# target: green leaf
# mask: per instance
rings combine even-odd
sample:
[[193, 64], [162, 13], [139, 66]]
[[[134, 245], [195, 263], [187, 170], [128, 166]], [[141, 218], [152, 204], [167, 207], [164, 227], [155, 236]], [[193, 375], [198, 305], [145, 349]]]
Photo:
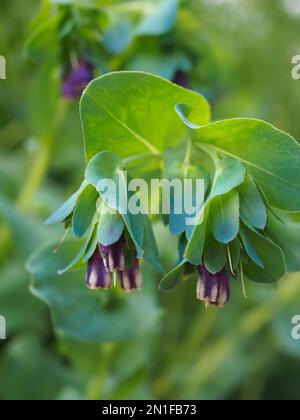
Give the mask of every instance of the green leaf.
[[192, 235], [188, 243], [185, 251], [184, 256], [186, 260], [195, 265], [200, 265], [202, 262], [202, 258], [205, 242], [207, 232], [208, 216], [209, 210], [209, 206], [204, 209], [204, 217], [203, 222], [195, 227], [193, 231]]
[[264, 229], [267, 223], [267, 211], [262, 197], [259, 192], [255, 183], [250, 177], [247, 177], [244, 183], [238, 188], [240, 199], [240, 208], [241, 218], [246, 220], [254, 227], [260, 229]]
[[269, 213], [268, 218], [267, 233], [275, 243], [279, 245], [282, 250], [284, 254], [287, 265], [288, 272], [295, 272], [300, 270], [300, 224], [293, 221], [290, 215], [281, 213], [280, 217], [283, 221], [278, 220], [273, 214]]
[[226, 247], [213, 239], [208, 245], [205, 250], [204, 253], [204, 259], [203, 257], [204, 264], [206, 268], [210, 273], [215, 274], [219, 272], [225, 267], [227, 258]]
[[[121, 214], [127, 229], [135, 244], [138, 256], [140, 259], [143, 255], [140, 238], [140, 227], [137, 225], [132, 223], [132, 217], [128, 214], [127, 204], [128, 200], [127, 181], [125, 174], [122, 169], [122, 163], [118, 156], [114, 152], [105, 151], [94, 156], [89, 163], [86, 170], [86, 180], [94, 186], [98, 191], [103, 200], [108, 207], [117, 211]], [[105, 180], [112, 181], [114, 187], [110, 190], [104, 189], [100, 182]]]
[[112, 290], [108, 293], [91, 291], [85, 287], [84, 273], [80, 271], [69, 273], [60, 278], [56, 273], [58, 269], [69, 261], [76, 249], [76, 243], [69, 241], [59, 253], [54, 254], [52, 251], [53, 247], [44, 247], [35, 253], [27, 264], [27, 268], [32, 274], [34, 278], [32, 290], [35, 295], [44, 301], [50, 306], [56, 331], [65, 336], [71, 337], [83, 342], [100, 343], [127, 340], [149, 332], [157, 326], [161, 313], [152, 296], [146, 291], [118, 296]]
[[133, 39], [133, 26], [130, 20], [126, 16], [122, 15], [114, 14], [110, 14], [110, 22], [109, 26], [105, 31], [103, 35], [103, 42], [108, 52], [114, 54], [119, 54], [123, 52], [129, 46]]
[[210, 120], [210, 108], [205, 98], [194, 92], [184, 89], [161, 78], [149, 74], [138, 72], [119, 72], [106, 75], [94, 80], [84, 92], [81, 102], [81, 113], [85, 142], [85, 149], [87, 161], [103, 150], [110, 150], [117, 153], [122, 157], [149, 152], [156, 154], [160, 154], [168, 147], [175, 145], [185, 137], [187, 128], [175, 113], [174, 108], [176, 104], [181, 102], [189, 104], [193, 110], [191, 116], [200, 124], [207, 124]]
[[195, 141], [209, 144], [217, 151], [224, 153], [225, 155], [237, 158], [247, 167], [247, 171], [257, 180], [271, 206], [280, 209], [290, 211], [295, 211], [300, 210], [300, 146], [292, 137], [269, 124], [263, 121], [252, 119], [231, 119], [210, 124], [201, 127], [199, 126], [191, 127]]
[[1, 264], [0, 299], [1, 314], [4, 314], [9, 323], [9, 333], [10, 337], [28, 333], [33, 333], [42, 337], [46, 337], [48, 333], [47, 325], [48, 319], [48, 311], [46, 306], [32, 295], [29, 291], [30, 276], [24, 270], [24, 265], [23, 261], [19, 261], [15, 256], [12, 265], [9, 259], [5, 265]]
[[111, 245], [117, 242], [120, 238], [124, 230], [124, 223], [123, 219], [120, 214], [111, 210], [107, 209], [107, 212], [101, 213], [98, 228], [98, 239], [101, 244], [105, 246]]
[[212, 201], [210, 208], [210, 221], [211, 229], [217, 241], [221, 243], [226, 244], [230, 242], [235, 239], [238, 233], [239, 229], [239, 196], [236, 191], [232, 191], [228, 193], [217, 197]]
[[[215, 197], [229, 192], [243, 182], [245, 175], [245, 167], [236, 159], [230, 158], [218, 159], [213, 152], [205, 147], [203, 150], [210, 156], [214, 164], [215, 170], [212, 182], [211, 190], [208, 198], [205, 204], [204, 214], [206, 215], [204, 218], [208, 216], [210, 204]], [[201, 264], [202, 253], [205, 241], [206, 229], [206, 224], [199, 223], [195, 227], [191, 226], [187, 231], [187, 236], [189, 240], [185, 254], [187, 260], [194, 264], [198, 265]]]
[[171, 30], [175, 23], [177, 15], [179, 4], [178, 0], [161, 0], [157, 6], [156, 2], [153, 12], [146, 16], [138, 25], [136, 29], [136, 34], [141, 36], [150, 35], [161, 35]]
[[54, 240], [58, 233], [57, 231], [52, 229], [50, 230], [42, 224], [42, 222], [35, 219], [30, 216], [20, 212], [13, 203], [8, 200], [3, 196], [0, 195], [0, 219], [4, 219], [8, 224], [11, 230], [14, 241], [15, 250], [20, 252], [27, 258], [39, 245], [47, 240], [52, 239]]
[[152, 224], [149, 218], [145, 215], [141, 215], [143, 228], [144, 232], [143, 237], [143, 245], [142, 247], [144, 252], [143, 257], [145, 261], [157, 271], [163, 275], [164, 271], [161, 265], [157, 246], [153, 231]]
[[66, 387], [75, 387], [79, 390], [81, 386], [80, 381], [76, 373], [53, 352], [46, 345], [33, 335], [20, 334], [7, 342], [5, 351], [1, 352], [1, 358], [0, 371], [1, 377], [6, 378], [0, 385], [0, 396], [1, 400], [54, 400], [62, 389]]
[[237, 267], [240, 260], [241, 252], [240, 244], [239, 244], [238, 240], [234, 240], [236, 241], [232, 241], [230, 244], [226, 245], [229, 247], [228, 252], [229, 252], [232, 264], [232, 268], [235, 270]]
[[180, 280], [183, 276], [184, 271], [185, 267], [186, 261], [183, 261], [176, 267], [167, 274], [166, 275], [161, 281], [159, 285], [159, 289], [166, 292], [171, 291], [176, 288], [176, 287], [180, 281]]
[[[209, 176], [206, 170], [208, 165], [202, 162], [207, 156], [201, 151], [184, 142], [184, 144], [166, 151], [164, 157], [165, 164], [164, 177], [170, 180], [171, 182], [175, 179], [180, 179], [183, 185], [185, 179], [192, 180], [204, 180], [204, 196], [209, 185]], [[185, 200], [187, 197], [182, 196], [181, 208], [181, 212], [175, 212], [178, 203], [174, 200], [179, 198], [175, 196], [175, 191], [171, 187], [170, 194], [170, 204], [169, 227], [170, 231], [174, 236], [193, 229], [193, 225], [192, 227], [187, 224], [188, 219], [192, 219], [196, 216], [196, 212], [193, 214], [187, 214], [185, 210]], [[194, 182], [193, 185], [192, 196], [188, 198], [195, 204], [196, 182]]]
[[122, 168], [122, 163], [118, 155], [112, 152], [108, 151], [104, 151], [94, 156], [89, 163], [86, 170], [85, 176], [87, 181], [97, 189], [100, 181], [107, 179], [114, 179], [118, 174], [118, 173]]
[[81, 267], [83, 263], [83, 259], [88, 248], [93, 235], [96, 222], [96, 218], [95, 217], [94, 221], [90, 227], [84, 242], [78, 252], [76, 256], [72, 260], [65, 268], [61, 268], [58, 270], [58, 274], [60, 275], [64, 274], [72, 269], [75, 269]]
[[83, 259], [82, 262], [85, 263], [91, 258], [95, 251], [98, 244], [99, 244], [98, 239], [98, 229], [97, 225], [95, 225], [93, 234], [87, 247], [85, 251], [85, 254]]
[[262, 261], [258, 255], [256, 250], [248, 234], [248, 231], [245, 227], [244, 229], [241, 225], [239, 233], [242, 240], [243, 245], [247, 254], [254, 263], [259, 267], [263, 269], [264, 269], [264, 265]]
[[236, 187], [243, 183], [245, 176], [245, 168], [239, 160], [231, 158], [224, 158], [216, 161], [216, 165], [214, 177], [210, 194], [209, 199], [225, 194], [229, 192]]
[[92, 221], [96, 211], [96, 204], [99, 197], [98, 193], [95, 190], [93, 186], [87, 185], [86, 187], [80, 195], [77, 202], [74, 212], [72, 221], [72, 225], [73, 231], [76, 237], [81, 238], [86, 232]]
[[[86, 180], [96, 188], [100, 195], [107, 205], [108, 207], [125, 214], [127, 211], [127, 181], [124, 177], [124, 173], [122, 171], [122, 162], [116, 154], [108, 151], [105, 151], [94, 156], [89, 163], [86, 170]], [[113, 188], [109, 189], [105, 181], [111, 181], [113, 184]]]
[[159, 48], [155, 48], [151, 51], [147, 50], [145, 53], [142, 48], [138, 55], [135, 55], [130, 61], [127, 66], [128, 70], [142, 71], [156, 75], [164, 78], [168, 80], [173, 80], [177, 70], [180, 66], [180, 61], [183, 61], [182, 57], [177, 53], [166, 54], [166, 51], [161, 52]]
[[246, 277], [255, 282], [260, 283], [274, 283], [283, 277], [286, 271], [286, 267], [283, 253], [281, 249], [273, 242], [269, 239], [258, 233], [256, 233], [246, 228], [247, 232], [247, 236], [256, 251], [258, 256], [261, 260], [265, 269], [258, 267], [256, 263], [252, 262], [245, 265], [244, 270]]
[[58, 28], [63, 15], [61, 11], [53, 15], [49, 9], [48, 13], [48, 17], [45, 13], [46, 11], [40, 17], [39, 23], [36, 18], [35, 26], [32, 29], [32, 30], [29, 36], [25, 41], [25, 47], [28, 53], [35, 58], [40, 60], [46, 56], [48, 59], [50, 54], [55, 55], [57, 51], [59, 43], [58, 36]]
[[76, 205], [78, 198], [86, 186], [85, 180], [79, 189], [76, 193], [75, 193], [56, 211], [47, 219], [46, 224], [53, 224], [57, 223], [62, 222], [72, 213]]

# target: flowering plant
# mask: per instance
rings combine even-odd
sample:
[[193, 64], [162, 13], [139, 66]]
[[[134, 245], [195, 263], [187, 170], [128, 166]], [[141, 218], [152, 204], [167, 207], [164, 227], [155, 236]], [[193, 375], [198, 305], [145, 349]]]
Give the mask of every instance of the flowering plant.
[[78, 191], [49, 219], [47, 223], [62, 222], [79, 238], [85, 237], [84, 244], [76, 258], [61, 273], [88, 262], [87, 285], [91, 288], [111, 288], [114, 277], [119, 277], [123, 289], [127, 291], [140, 289], [139, 261], [143, 259], [162, 271], [149, 217], [142, 215], [122, 214], [118, 206], [113, 209], [114, 213], [99, 211], [99, 207], [110, 206], [110, 201], [98, 186], [103, 178], [115, 181], [121, 169], [126, 169], [131, 177], [141, 176], [148, 181], [154, 173], [162, 173], [182, 178], [203, 178], [205, 185], [205, 200], [194, 226], [187, 225], [183, 214], [172, 212], [165, 221], [174, 236], [179, 238], [179, 264], [160, 281], [161, 290], [172, 290], [181, 278], [199, 275], [197, 297], [208, 305], [224, 306], [229, 300], [231, 279], [240, 279], [245, 294], [244, 278], [261, 283], [275, 283], [288, 271], [300, 270], [299, 246], [300, 176], [300, 146], [292, 137], [263, 121], [251, 119], [233, 119], [210, 123], [210, 106], [204, 97], [153, 75], [136, 72], [122, 72], [109, 74], [93, 81], [83, 93], [80, 109], [84, 136], [87, 165], [84, 182]]

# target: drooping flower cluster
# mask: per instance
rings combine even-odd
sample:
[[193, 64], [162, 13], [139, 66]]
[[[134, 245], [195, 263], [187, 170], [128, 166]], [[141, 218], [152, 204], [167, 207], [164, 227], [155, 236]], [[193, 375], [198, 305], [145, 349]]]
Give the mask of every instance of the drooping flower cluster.
[[139, 261], [135, 255], [132, 262], [131, 260], [128, 267], [126, 263], [125, 251], [126, 243], [124, 235], [122, 235], [120, 239], [114, 244], [107, 246], [98, 244], [94, 253], [88, 263], [86, 278], [87, 287], [91, 289], [110, 289], [113, 285], [115, 275], [119, 278], [121, 287], [124, 291], [128, 292], [141, 289], [142, 285], [142, 281], [140, 272]]

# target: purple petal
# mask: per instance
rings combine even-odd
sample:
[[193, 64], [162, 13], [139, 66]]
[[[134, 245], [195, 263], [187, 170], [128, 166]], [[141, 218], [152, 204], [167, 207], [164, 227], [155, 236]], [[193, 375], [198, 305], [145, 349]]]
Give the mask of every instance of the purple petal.
[[122, 271], [125, 270], [125, 238], [123, 234], [120, 239], [114, 244], [108, 246], [100, 245], [100, 251], [107, 271], [110, 272]]
[[175, 75], [173, 81], [176, 84], [185, 88], [188, 88], [189, 86], [188, 78], [186, 73], [180, 70], [178, 70]]
[[79, 64], [74, 68], [70, 69], [70, 70], [65, 76], [62, 83], [62, 96], [67, 99], [71, 100], [75, 100], [80, 98], [84, 89], [89, 83], [93, 78], [93, 73], [92, 66], [84, 60], [80, 60]]
[[197, 298], [202, 301], [203, 301], [208, 305], [214, 305], [219, 307], [223, 307], [229, 301], [230, 297], [230, 287], [229, 280], [227, 276], [225, 271], [223, 270], [216, 274], [212, 274], [202, 265], [199, 269], [199, 273], [200, 275], [197, 287]]
[[103, 258], [102, 259], [98, 246], [96, 250], [91, 258], [88, 263], [86, 278], [87, 287], [91, 289], [108, 289], [112, 287], [112, 278], [105, 268]]
[[129, 269], [125, 269], [124, 271], [119, 272], [120, 281], [122, 289], [127, 292], [133, 291], [136, 290], [140, 290], [142, 287], [142, 282], [140, 270], [139, 263], [138, 259], [135, 259], [133, 266]]

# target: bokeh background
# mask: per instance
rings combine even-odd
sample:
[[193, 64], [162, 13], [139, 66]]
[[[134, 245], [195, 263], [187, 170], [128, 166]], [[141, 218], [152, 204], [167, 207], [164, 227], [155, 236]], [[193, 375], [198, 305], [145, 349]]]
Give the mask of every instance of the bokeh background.
[[[61, 227], [46, 227], [42, 222], [79, 185], [84, 169], [84, 159], [77, 101], [69, 102], [60, 97], [60, 83], [65, 64], [65, 51], [73, 45], [92, 62], [96, 76], [112, 70], [131, 69], [146, 70], [173, 79], [178, 72], [184, 75], [190, 87], [206, 95], [213, 107], [213, 118], [254, 117], [267, 120], [300, 140], [300, 82], [291, 79], [292, 57], [300, 52], [300, 10], [298, 0], [182, 0], [173, 26], [162, 33], [149, 32], [140, 36], [130, 36], [132, 21], [127, 19], [128, 10], [138, 10], [133, 22], [151, 5], [158, 8], [163, 0], [63, 1], [11, 0], [0, 5], [0, 53], [7, 58], [7, 80], [0, 80], [0, 312], [7, 320], [7, 340], [0, 342], [0, 399], [11, 399], [300, 399], [300, 342], [291, 339], [291, 318], [300, 313], [300, 274], [289, 275], [273, 288], [247, 283], [248, 300], [244, 299], [239, 285], [234, 286], [231, 304], [222, 310], [204, 308], [195, 298], [195, 284], [183, 283], [172, 293], [164, 294], [156, 289], [159, 279], [149, 268], [144, 267], [144, 292], [124, 297], [118, 290], [109, 295], [85, 290], [83, 271], [57, 277], [56, 270], [70, 250], [53, 255], [53, 259], [34, 265], [35, 281], [28, 271], [28, 259], [40, 248], [59, 240], [63, 232]], [[177, 243], [158, 222], [154, 227], [164, 266], [171, 266], [177, 258]], [[106, 13], [89, 9], [91, 3], [97, 10], [105, 5]], [[61, 11], [66, 22], [61, 27]]]

